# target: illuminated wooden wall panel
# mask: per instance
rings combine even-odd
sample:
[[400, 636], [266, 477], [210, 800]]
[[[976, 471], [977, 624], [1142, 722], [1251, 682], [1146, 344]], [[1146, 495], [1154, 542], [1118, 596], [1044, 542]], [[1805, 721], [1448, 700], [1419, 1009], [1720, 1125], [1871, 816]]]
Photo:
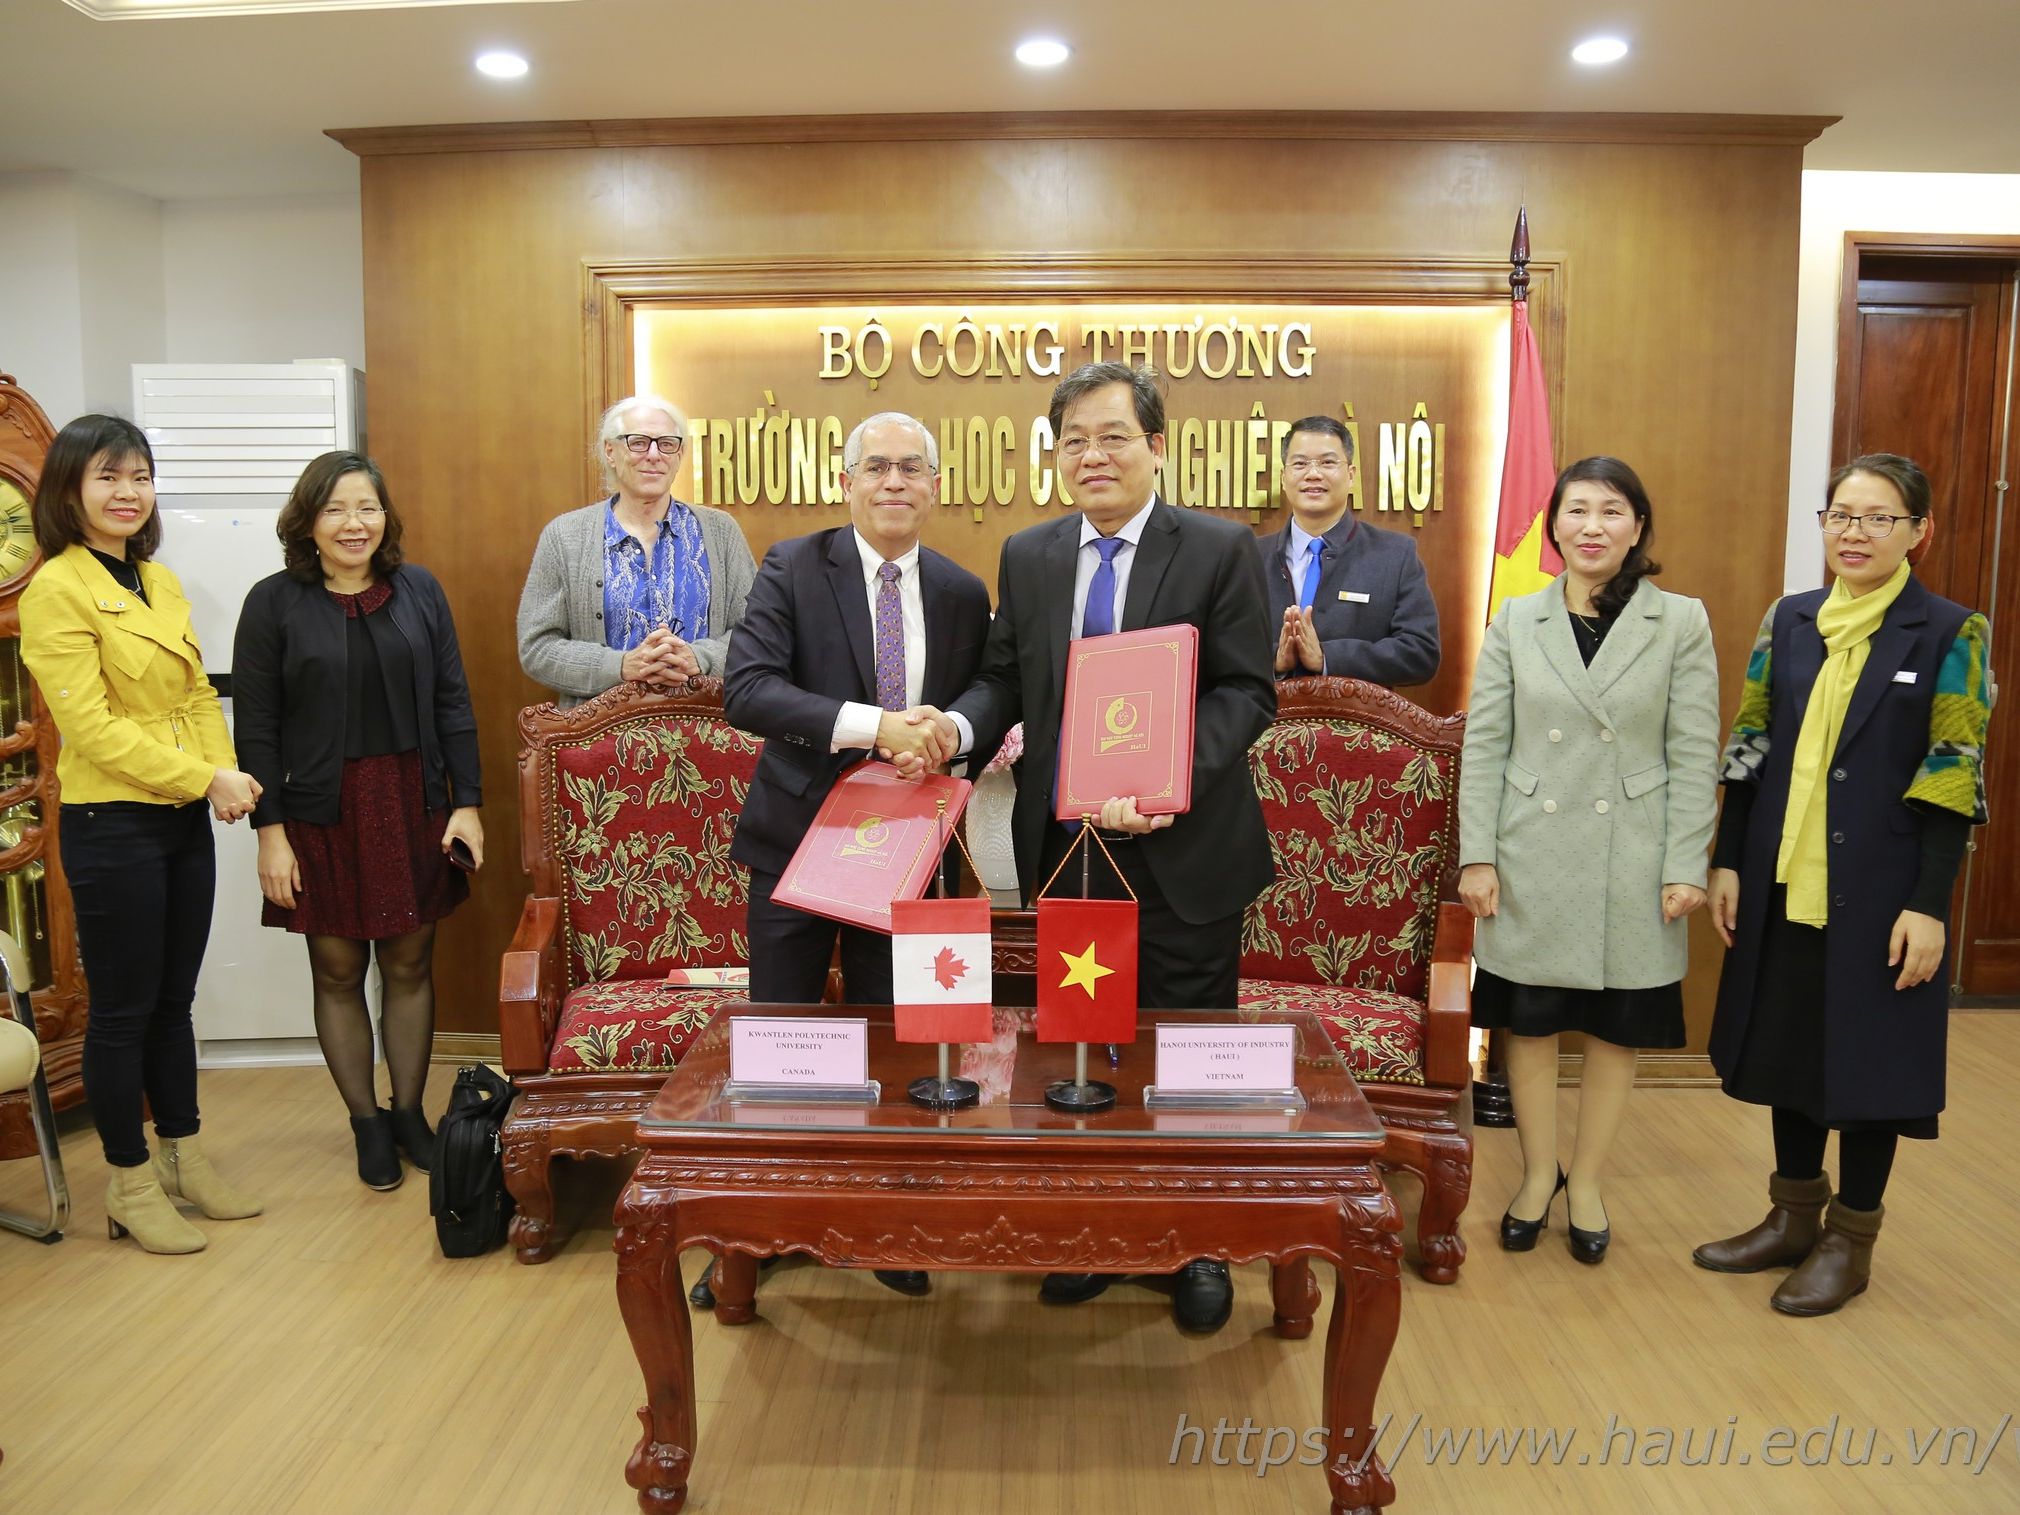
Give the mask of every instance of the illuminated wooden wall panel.
[[[1298, 285], [1315, 262], [1366, 273], [1365, 299], [1408, 293], [1380, 286], [1401, 277], [1429, 296], [1500, 264], [1518, 203], [1527, 202], [1538, 265], [1551, 273], [1539, 310], [1560, 461], [1598, 450], [1620, 454], [1642, 471], [1656, 504], [1664, 586], [1703, 597], [1713, 617], [1729, 711], [1746, 645], [1782, 578], [1802, 145], [1827, 123], [1813, 118], [1297, 117], [888, 118], [821, 121], [567, 123], [337, 134], [361, 155], [368, 357], [373, 444], [408, 517], [412, 554], [441, 574], [457, 612], [483, 729], [492, 859], [470, 906], [444, 927], [438, 960], [444, 1031], [493, 1032], [497, 960], [521, 896], [508, 778], [515, 762], [512, 712], [542, 695], [518, 671], [512, 629], [519, 586], [541, 523], [586, 499], [586, 413], [628, 388], [630, 358], [605, 339], [622, 267], [670, 268], [744, 269], [759, 301], [858, 301], [888, 274], [891, 295], [939, 296], [933, 270], [994, 260], [1018, 295], [1153, 297], [1182, 292], [1126, 273], [1191, 261], [1230, 271], [1235, 284], [1198, 293], [1288, 304], [1323, 292]], [[1703, 1047], [1719, 954], [1710, 932], [1697, 930], [1687, 1002], [1693, 1050]], [[952, 551], [993, 583], [994, 542], [988, 533], [957, 538]], [[837, 288], [781, 287], [812, 266], [826, 270]], [[1105, 287], [1084, 282], [1100, 268], [1125, 271]], [[1436, 703], [1463, 703], [1459, 680]]]

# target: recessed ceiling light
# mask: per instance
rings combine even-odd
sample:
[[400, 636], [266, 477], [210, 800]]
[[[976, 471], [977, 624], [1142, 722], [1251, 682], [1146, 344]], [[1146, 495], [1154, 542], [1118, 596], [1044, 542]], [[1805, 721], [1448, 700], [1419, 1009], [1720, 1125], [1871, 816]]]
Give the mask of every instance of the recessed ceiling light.
[[1059, 66], [1071, 56], [1071, 49], [1059, 40], [1047, 38], [1034, 38], [1020, 43], [1015, 50], [1015, 58], [1023, 65], [1034, 68], [1049, 68]]
[[1581, 42], [1572, 49], [1571, 56], [1574, 61], [1587, 66], [1601, 66], [1614, 63], [1625, 57], [1629, 51], [1629, 46], [1624, 40], [1608, 37], [1597, 37]]
[[506, 79], [522, 77], [529, 72], [529, 64], [525, 58], [515, 53], [494, 50], [480, 55], [475, 59], [475, 66], [480, 72], [495, 78]]

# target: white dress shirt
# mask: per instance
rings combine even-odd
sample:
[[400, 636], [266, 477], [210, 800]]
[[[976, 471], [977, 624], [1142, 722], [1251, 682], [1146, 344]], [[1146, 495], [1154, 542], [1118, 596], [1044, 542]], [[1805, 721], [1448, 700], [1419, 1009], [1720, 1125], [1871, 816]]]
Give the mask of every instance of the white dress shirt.
[[[920, 704], [927, 646], [919, 566], [921, 553], [917, 544], [894, 562], [900, 571], [898, 589], [903, 625], [906, 707]], [[843, 702], [831, 740], [830, 752], [875, 747], [879, 723], [884, 712], [877, 705], [858, 702]], [[874, 642], [878, 600], [882, 585], [878, 572], [886, 560], [852, 528], [851, 534], [859, 551]]]

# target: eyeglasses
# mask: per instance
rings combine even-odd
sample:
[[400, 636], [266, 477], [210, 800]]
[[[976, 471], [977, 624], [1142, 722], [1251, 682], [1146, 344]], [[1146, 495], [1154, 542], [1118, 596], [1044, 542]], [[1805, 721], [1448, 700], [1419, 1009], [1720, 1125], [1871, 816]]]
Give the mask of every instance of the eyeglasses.
[[1060, 442], [1057, 449], [1063, 456], [1076, 459], [1082, 456], [1092, 447], [1098, 447], [1104, 456], [1112, 456], [1133, 441], [1146, 437], [1147, 433], [1104, 433], [1095, 437], [1075, 436]]
[[368, 504], [355, 507], [326, 506], [318, 512], [319, 521], [333, 525], [353, 521], [368, 526], [379, 524], [385, 519], [386, 513], [383, 507], [377, 504]]
[[1313, 472], [1336, 475], [1346, 467], [1346, 459], [1338, 454], [1313, 459], [1294, 457], [1285, 464], [1284, 471], [1287, 475], [1296, 477]]
[[1882, 513], [1856, 515], [1838, 510], [1821, 510], [1818, 514], [1823, 533], [1834, 536], [1841, 535], [1857, 523], [1868, 538], [1878, 539], [1888, 536], [1898, 522], [1923, 519], [1919, 516]]
[[644, 434], [622, 434], [618, 438], [634, 456], [644, 456], [655, 447], [664, 457], [678, 454], [684, 445], [684, 438], [677, 436], [656, 436]]
[[917, 456], [896, 460], [873, 456], [859, 461], [851, 474], [873, 482], [879, 482], [895, 470], [906, 482], [917, 482], [931, 475], [932, 470], [926, 460]]

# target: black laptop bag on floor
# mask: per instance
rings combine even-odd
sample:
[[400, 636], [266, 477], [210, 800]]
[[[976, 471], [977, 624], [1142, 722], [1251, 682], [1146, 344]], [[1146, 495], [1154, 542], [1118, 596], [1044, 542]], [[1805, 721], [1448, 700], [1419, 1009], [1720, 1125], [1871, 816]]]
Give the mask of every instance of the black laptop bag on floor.
[[470, 1257], [489, 1252], [504, 1242], [515, 1205], [504, 1185], [500, 1130], [517, 1088], [486, 1065], [459, 1067], [445, 1117], [438, 1124], [430, 1180], [430, 1205], [441, 1250], [445, 1257]]

